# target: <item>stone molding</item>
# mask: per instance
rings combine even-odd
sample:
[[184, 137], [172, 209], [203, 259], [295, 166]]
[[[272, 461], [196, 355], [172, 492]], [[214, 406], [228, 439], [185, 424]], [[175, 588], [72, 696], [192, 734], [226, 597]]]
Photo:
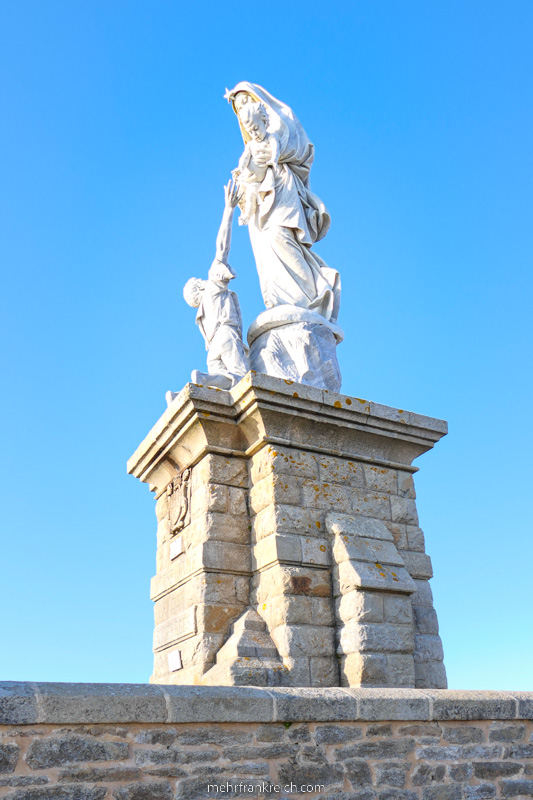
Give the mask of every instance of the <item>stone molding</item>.
[[250, 687], [123, 684], [1, 682], [0, 687], [0, 725], [139, 723], [211, 723], [234, 722], [244, 723], [357, 721], [400, 721], [529, 720], [533, 719], [533, 692], [472, 691], [400, 689], [298, 688], [260, 688]]
[[[415, 472], [419, 469], [411, 465], [414, 459], [431, 448], [448, 432], [446, 421], [375, 403], [371, 401], [275, 378], [251, 371], [229, 391], [189, 384], [177, 395], [129, 460], [127, 467], [129, 473], [150, 485], [150, 489], [160, 496], [174, 475], [184, 466], [194, 466], [207, 452], [247, 458], [267, 442], [279, 446], [290, 444], [307, 450]], [[317, 436], [312, 445], [294, 423], [299, 418], [303, 425], [310, 420], [322, 429], [324, 442]], [[372, 438], [372, 446], [367, 453], [366, 443], [368, 437]]]

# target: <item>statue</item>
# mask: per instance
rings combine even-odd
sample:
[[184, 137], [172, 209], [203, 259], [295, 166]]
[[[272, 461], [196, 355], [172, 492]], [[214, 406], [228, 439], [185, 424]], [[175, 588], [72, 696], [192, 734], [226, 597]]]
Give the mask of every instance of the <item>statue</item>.
[[245, 184], [244, 194], [245, 202], [245, 208], [239, 219], [239, 224], [247, 225], [253, 215], [258, 209], [258, 201], [274, 188], [275, 183], [274, 170], [277, 164], [279, 155], [279, 141], [275, 134], [268, 133], [267, 128], [269, 121], [267, 113], [263, 105], [259, 103], [246, 103], [241, 110], [241, 117], [243, 126], [251, 138], [246, 145], [237, 168], [232, 173], [241, 186]]
[[[222, 389], [229, 389], [249, 371], [247, 349], [242, 341], [242, 319], [237, 294], [228, 288], [229, 281], [235, 278], [236, 274], [227, 261], [231, 242], [231, 228], [234, 211], [239, 199], [238, 189], [234, 181], [230, 181], [224, 188], [225, 202], [223, 217], [216, 243], [216, 256], [208, 272], [208, 279], [191, 278], [186, 283], [183, 292], [185, 301], [191, 306], [198, 309], [196, 322], [204, 338], [207, 352], [207, 373], [193, 370], [191, 376], [191, 382]], [[169, 406], [177, 393], [167, 392], [166, 399]]]
[[298, 119], [290, 108], [256, 84], [241, 82], [225, 95], [236, 113], [245, 145], [245, 151], [234, 174], [239, 186], [239, 203], [244, 210], [240, 222], [247, 224], [266, 310], [251, 326], [248, 333], [250, 367], [256, 371], [335, 391], [340, 389], [341, 377], [336, 355], [336, 346], [344, 336], [337, 323], [340, 303], [340, 276], [311, 249], [329, 230], [330, 217], [323, 203], [310, 189], [309, 175], [314, 157], [314, 148]]
[[[271, 167], [272, 179], [257, 195], [259, 200], [255, 214], [247, 221], [264, 301], [267, 309], [286, 304], [314, 311], [334, 322], [338, 319], [340, 300], [340, 275], [311, 250], [311, 246], [324, 237], [330, 227], [330, 217], [322, 201], [310, 191], [309, 175], [314, 157], [314, 148], [300, 123], [290, 108], [276, 99], [261, 87], [247, 82], [241, 82], [226, 95], [238, 117], [244, 141], [248, 149], [252, 139], [250, 128], [250, 108], [262, 104], [268, 123], [268, 133], [278, 141], [278, 161]], [[271, 161], [270, 153], [255, 147], [254, 162], [265, 168]], [[240, 180], [240, 186], [246, 195], [249, 191], [249, 182]]]

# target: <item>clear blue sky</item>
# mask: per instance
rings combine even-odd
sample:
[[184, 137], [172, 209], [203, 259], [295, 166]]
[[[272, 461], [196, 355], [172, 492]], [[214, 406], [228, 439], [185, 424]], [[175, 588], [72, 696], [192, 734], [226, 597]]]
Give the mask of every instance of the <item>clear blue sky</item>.
[[[155, 515], [149, 488], [126, 475], [125, 462], [165, 408], [164, 391], [181, 389], [193, 368], [203, 369], [206, 350], [180, 291], [190, 275], [206, 275], [223, 206], [222, 186], [242, 151], [242, 139], [223, 91], [241, 79], [259, 83], [294, 108], [317, 147], [311, 185], [329, 206], [333, 227], [316, 251], [343, 275], [341, 322], [347, 335], [339, 350], [344, 392], [449, 420], [450, 435], [419, 460], [418, 507], [435, 573], [432, 581], [451, 688], [533, 689], [531, 397], [532, 382], [533, 150], [533, 4], [528, 0], [393, 0], [337, 2], [189, 3], [158, 0], [3, 0], [0, 4], [0, 261], [2, 269], [2, 485], [1, 679], [146, 682], [151, 672], [152, 609], [148, 584], [155, 570]], [[247, 233], [235, 224], [232, 261], [246, 326], [263, 309]]]

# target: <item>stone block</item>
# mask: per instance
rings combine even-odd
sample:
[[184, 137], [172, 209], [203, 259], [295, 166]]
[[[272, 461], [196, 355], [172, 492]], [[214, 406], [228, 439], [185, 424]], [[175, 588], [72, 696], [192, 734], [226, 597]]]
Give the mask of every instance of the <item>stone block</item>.
[[405, 523], [414, 526], [418, 526], [419, 521], [415, 501], [412, 499], [407, 497], [391, 496], [390, 500], [391, 518], [393, 522]]
[[39, 788], [27, 788], [8, 794], [9, 800], [102, 800], [107, 794], [107, 787], [92, 787], [86, 784], [66, 784], [59, 786], [55, 785], [43, 786], [39, 786]]
[[[421, 720], [430, 720], [430, 707], [428, 698], [415, 692], [411, 689], [397, 688], [369, 688], [359, 690], [351, 689], [350, 693], [359, 698], [359, 719], [368, 721]], [[415, 739], [409, 736], [398, 739], [398, 741], [405, 743], [401, 746], [408, 749], [404, 752], [411, 752], [414, 748]], [[390, 758], [397, 757], [391, 753]]]
[[363, 467], [366, 490], [382, 492], [393, 494], [397, 494], [397, 474], [396, 470], [377, 466], [364, 464]]
[[[358, 489], [354, 488], [351, 497], [351, 511], [355, 514], [372, 517], [381, 520], [391, 520], [391, 503], [393, 499], [398, 499], [385, 494], [381, 494], [371, 491]], [[340, 511], [346, 510], [339, 506]]]
[[281, 656], [290, 656], [294, 658], [302, 657], [333, 656], [335, 651], [334, 642], [335, 633], [333, 628], [311, 625], [288, 625], [284, 624], [271, 631], [271, 635]]
[[31, 684], [23, 682], [0, 682], [0, 724], [29, 724], [38, 722], [38, 710], [34, 687]]
[[502, 780], [500, 783], [501, 791], [503, 798], [514, 797], [529, 797], [533, 796], [533, 780]]
[[340, 685], [353, 687], [364, 686], [382, 686], [386, 685], [388, 676], [387, 669], [387, 659], [385, 655], [379, 654], [361, 653], [357, 652], [342, 656], [340, 663]]
[[240, 515], [213, 511], [209, 511], [194, 519], [182, 532], [182, 537], [186, 551], [206, 541], [218, 541], [246, 545], [250, 544], [250, 526], [247, 517]]
[[456, 784], [439, 784], [441, 785], [436, 785], [424, 787], [422, 795], [422, 800], [462, 800], [462, 789], [460, 785]]
[[331, 597], [331, 585], [328, 571], [321, 569], [290, 567], [281, 565], [267, 569], [258, 576], [259, 583], [256, 587], [256, 597], [252, 600], [259, 606], [266, 602], [270, 602], [279, 595], [290, 595], [316, 597]]
[[412, 609], [410, 596], [389, 594], [384, 596], [383, 600], [384, 604], [384, 621], [395, 624], [403, 624], [412, 625]]
[[321, 455], [318, 459], [320, 481], [328, 483], [360, 487], [364, 487], [364, 473], [362, 465], [351, 460], [331, 456]]
[[430, 691], [425, 693], [433, 698], [433, 715], [435, 720], [453, 720], [514, 719], [516, 715], [516, 702], [511, 693], [479, 691], [450, 691], [443, 693]]
[[505, 761], [481, 761], [473, 763], [474, 773], [475, 777], [479, 779], [488, 779], [493, 780], [496, 778], [513, 776], [518, 774], [522, 769], [522, 764], [517, 762]]
[[412, 775], [412, 782], [414, 786], [424, 786], [429, 784], [433, 784], [444, 779], [446, 769], [444, 765], [417, 764]]
[[233, 456], [230, 458], [224, 456], [213, 454], [207, 454], [193, 469], [191, 483], [193, 491], [198, 488], [208, 483], [214, 483], [246, 488], [248, 485], [248, 469], [246, 459]]
[[363, 589], [376, 590], [382, 592], [400, 592], [411, 593], [414, 588], [414, 584], [410, 576], [405, 568], [377, 563], [361, 562], [349, 560], [340, 563], [334, 573], [333, 587], [335, 596], [348, 593], [356, 589]]
[[227, 634], [231, 625], [239, 616], [243, 611], [243, 605], [213, 604], [206, 604], [197, 608], [197, 623], [199, 632], [216, 633], [220, 633]]
[[348, 724], [338, 725], [333, 725], [323, 724], [316, 727], [314, 734], [314, 739], [317, 744], [343, 744], [361, 739], [363, 735], [362, 728]]
[[386, 524], [382, 520], [358, 515], [339, 513], [336, 511], [331, 511], [327, 513], [325, 522], [328, 533], [336, 535], [358, 536], [368, 539], [375, 539], [387, 541], [392, 541], [392, 536]]
[[143, 684], [103, 684], [51, 683], [37, 683], [42, 713], [41, 721], [51, 724], [66, 724], [140, 722], [166, 722], [167, 716], [166, 704], [161, 690], [156, 687]]
[[448, 766], [448, 775], [451, 781], [457, 782], [461, 782], [465, 781], [470, 780], [473, 774], [473, 768], [471, 764], [463, 763], [464, 764], [452, 765]]
[[523, 724], [515, 724], [502, 722], [492, 722], [489, 732], [489, 742], [500, 742], [513, 743], [521, 741], [524, 739], [526, 732], [526, 726]]
[[410, 575], [414, 579], [429, 579], [433, 576], [433, 572], [430, 557], [422, 553], [406, 551], [402, 551], [401, 554], [404, 560], [406, 568]]
[[[365, 741], [344, 747], [340, 751], [341, 757], [358, 758], [369, 760], [396, 759], [403, 759], [414, 750], [414, 740], [409, 738], [371, 741]], [[367, 691], [375, 693], [379, 691], [378, 689], [359, 690], [359, 692]]]
[[128, 784], [120, 787], [114, 790], [113, 797], [116, 800], [173, 800], [173, 794], [171, 786], [168, 781], [155, 781], [143, 782], [145, 781]]
[[93, 737], [83, 736], [76, 734], [67, 734], [55, 736], [45, 736], [39, 739], [33, 739], [26, 755], [26, 763], [34, 770], [61, 766], [72, 763], [90, 761], [114, 761], [128, 758], [128, 743], [121, 742], [100, 741]]
[[250, 460], [250, 474], [252, 482], [255, 483], [271, 473], [282, 474], [313, 478], [318, 477], [318, 469], [317, 456], [309, 452], [292, 448], [283, 448], [267, 445], [258, 452], [254, 454]]
[[490, 798], [494, 798], [496, 794], [496, 784], [479, 784], [477, 785], [469, 786], [467, 785], [463, 787], [464, 796], [465, 800], [490, 800]]
[[406, 774], [410, 769], [410, 763], [394, 762], [386, 762], [382, 764], [384, 765], [376, 764], [376, 782], [378, 786], [386, 786], [402, 788], [405, 786], [406, 780]]
[[359, 561], [373, 563], [381, 563], [396, 566], [404, 566], [404, 562], [393, 543], [388, 541], [365, 538], [358, 536], [344, 534], [335, 536], [333, 544], [333, 554], [334, 558], [337, 563], [350, 559], [355, 561]]
[[274, 533], [285, 534], [311, 535], [322, 536], [324, 521], [324, 512], [317, 509], [308, 509], [297, 506], [292, 506], [284, 504], [275, 504], [261, 510], [252, 520], [252, 528], [254, 540], [258, 541]]
[[190, 505], [190, 512], [193, 519], [209, 511], [216, 512], [226, 513], [228, 509], [228, 494], [227, 487], [222, 484], [211, 483], [202, 485], [191, 494]]
[[339, 630], [339, 644], [337, 651], [340, 655], [344, 654], [365, 652], [388, 653], [413, 653], [413, 633], [410, 625], [395, 625], [387, 623], [378, 624], [368, 623], [363, 624], [357, 623], [348, 623]]
[[234, 517], [246, 517], [246, 522], [248, 523], [247, 491], [248, 490], [235, 487], [227, 487], [228, 509], [228, 513]]
[[75, 766], [66, 768], [59, 771], [58, 777], [59, 783], [78, 782], [98, 783], [105, 782], [110, 782], [110, 783], [137, 779], [141, 777], [141, 770], [137, 767], [125, 766], [102, 767], [96, 767], [92, 766], [86, 767]]
[[433, 607], [429, 606], [418, 606], [413, 604], [413, 608], [415, 631], [416, 634], [424, 634], [437, 635], [439, 631], [437, 616]]
[[353, 492], [358, 490], [353, 490], [349, 487], [333, 483], [307, 479], [303, 482], [301, 499], [301, 503], [304, 507], [330, 510], [328, 509], [335, 508], [344, 513], [349, 513], [352, 509]]
[[415, 661], [443, 661], [443, 650], [441, 640], [439, 636], [427, 634], [415, 634], [415, 649], [414, 653]]
[[333, 656], [323, 657], [318, 656], [316, 657], [311, 657], [309, 661], [310, 673], [310, 685], [314, 687], [331, 687], [339, 685], [339, 668], [337, 659]]
[[0, 773], [9, 773], [14, 771], [18, 761], [20, 751], [20, 747], [15, 744], [7, 743], [5, 744], [0, 744]]
[[455, 744], [478, 743], [484, 741], [485, 738], [483, 729], [476, 726], [455, 725], [453, 726], [442, 726], [442, 737], [444, 741]]
[[353, 590], [337, 598], [335, 604], [337, 617], [343, 622], [347, 623], [351, 621], [364, 623], [369, 622], [382, 622], [384, 618], [384, 595], [376, 592], [369, 592], [357, 590]]
[[249, 499], [250, 509], [253, 514], [257, 514], [263, 509], [273, 504], [302, 505], [306, 505], [306, 502], [302, 503], [302, 479], [287, 475], [269, 474], [258, 482], [252, 485], [249, 491]]
[[276, 721], [299, 722], [311, 721], [316, 722], [334, 722], [351, 721], [357, 719], [357, 702], [355, 698], [348, 695], [345, 690], [332, 687], [325, 692], [319, 689], [301, 688], [296, 689], [278, 688], [273, 688], [269, 690], [276, 704]]
[[[221, 722], [272, 722], [274, 718], [274, 708], [272, 694], [252, 687], [217, 686], [216, 687], [188, 686], [164, 687], [167, 695], [169, 723], [210, 723], [214, 721]], [[195, 729], [178, 736], [176, 741], [177, 745], [194, 744], [204, 744], [210, 741], [207, 737], [214, 735], [219, 729], [214, 726], [202, 729]], [[192, 741], [191, 736], [198, 737]]]
[[398, 470], [397, 475], [397, 495], [414, 499], [416, 498], [416, 493], [414, 485], [413, 475], [409, 472], [405, 472], [401, 470]]
[[394, 687], [414, 688], [415, 684], [415, 673], [414, 660], [412, 655], [392, 654], [387, 654], [387, 670], [388, 680], [387, 685]]
[[320, 598], [301, 596], [282, 596], [276, 598], [270, 603], [264, 603], [261, 607], [261, 614], [268, 616], [270, 627], [276, 627], [283, 624], [307, 625], [311, 619], [315, 625], [332, 627], [334, 623], [332, 601], [328, 598]]
[[424, 534], [421, 528], [417, 526], [406, 525], [407, 545], [407, 549], [420, 552], [425, 552], [425, 541]]
[[431, 587], [427, 579], [419, 580], [421, 579], [414, 579], [414, 582], [416, 589], [411, 598], [413, 605], [419, 606], [426, 605], [433, 606], [433, 597]]
[[372, 775], [369, 767], [365, 761], [360, 759], [347, 759], [344, 764], [346, 775], [353, 789], [358, 789], [364, 786], [368, 786], [372, 785]]

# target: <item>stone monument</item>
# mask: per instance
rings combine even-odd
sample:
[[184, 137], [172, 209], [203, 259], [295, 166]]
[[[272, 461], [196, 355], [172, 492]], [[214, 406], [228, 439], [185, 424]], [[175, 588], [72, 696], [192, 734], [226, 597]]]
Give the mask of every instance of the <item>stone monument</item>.
[[[433, 573], [416, 512], [413, 460], [431, 448], [448, 430], [445, 422], [340, 393], [341, 375], [335, 347], [344, 339], [339, 325], [340, 277], [312, 249], [328, 230], [330, 219], [323, 202], [311, 191], [309, 177], [315, 150], [292, 109], [255, 84], [242, 82], [226, 94], [238, 119], [245, 147], [225, 192], [225, 209], [208, 281], [193, 279], [186, 284], [185, 300], [198, 309], [197, 321], [208, 351], [208, 372], [192, 371], [192, 381], [180, 392], [167, 392], [167, 409], [128, 462], [128, 471], [151, 487], [157, 502], [157, 563], [152, 585], [155, 614], [153, 683], [165, 684], [209, 684], [269, 686], [446, 688], [442, 649], [429, 581]], [[237, 295], [227, 287], [236, 274], [228, 262], [233, 212], [238, 203], [242, 213], [239, 222], [248, 228], [266, 310], [249, 326], [247, 347], [242, 341], [242, 325]]]

